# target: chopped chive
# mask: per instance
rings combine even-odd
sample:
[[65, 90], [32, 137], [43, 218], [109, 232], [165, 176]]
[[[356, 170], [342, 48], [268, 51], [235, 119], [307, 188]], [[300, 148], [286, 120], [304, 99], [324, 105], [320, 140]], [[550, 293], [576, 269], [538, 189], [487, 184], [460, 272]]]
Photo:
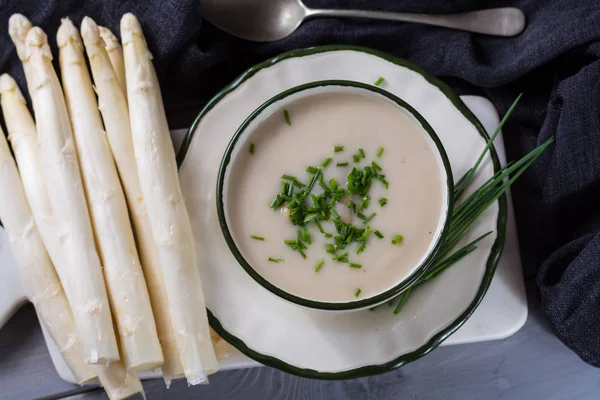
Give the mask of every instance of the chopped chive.
[[326, 252], [331, 254], [335, 253], [335, 248], [333, 244], [329, 243], [327, 243], [326, 246]]
[[361, 269], [362, 268], [362, 264], [350, 263], [349, 266], [351, 268], [357, 269]]
[[332, 208], [331, 207], [330, 212], [333, 217], [333, 218], [338, 219], [340, 218], [339, 214]]
[[333, 260], [334, 261], [338, 261], [343, 262], [343, 260], [347, 260], [348, 254], [348, 252], [346, 252], [334, 257]]
[[335, 178], [331, 178], [329, 182], [329, 185], [332, 191], [336, 191], [338, 188], [337, 180]]
[[318, 220], [315, 219], [314, 221], [318, 228], [321, 233], [324, 234], [325, 232], [321, 224]]
[[384, 184], [385, 189], [388, 189], [388, 184], [389, 184], [388, 182], [383, 175], [378, 175], [377, 178], [379, 180]]
[[399, 243], [403, 241], [403, 236], [401, 235], [397, 235], [395, 236], [394, 236], [391, 242], [393, 245], [397, 245]]
[[367, 245], [363, 242], [361, 242], [357, 248], [356, 253], [357, 254], [359, 254], [364, 251], [364, 250], [366, 246]]
[[382, 155], [384, 151], [384, 148], [383, 147], [379, 147], [378, 151], [377, 152], [377, 156], [379, 159]]
[[302, 236], [302, 241], [303, 241], [308, 244], [311, 244], [311, 239], [309, 230], [306, 227], [303, 231]]
[[255, 240], [264, 241], [265, 239], [264, 237], [252, 235], [250, 237]]
[[291, 123], [289, 113], [287, 109], [285, 109], [283, 110], [284, 114], [285, 121], [287, 124], [287, 125], [291, 126]]
[[368, 207], [370, 203], [370, 197], [367, 195], [361, 200], [359, 210], [363, 210], [367, 208], [369, 208]]
[[356, 214], [360, 219], [365, 220], [366, 218], [366, 216], [360, 212], [357, 212]]
[[344, 151], [344, 146], [337, 145], [336, 147], [335, 145], [333, 149], [335, 153], [341, 152]]
[[321, 164], [321, 167], [325, 168], [326, 167], [330, 164], [333, 159], [330, 157], [326, 158]]
[[366, 224], [374, 218], [377, 214], [376, 212], [375, 212], [370, 215], [370, 216], [363, 220], [364, 224]]
[[306, 168], [306, 172], [308, 172], [312, 174], [316, 174], [319, 170], [318, 168], [311, 166], [310, 166]]
[[347, 203], [348, 208], [352, 210], [354, 214], [355, 212], [356, 214], [356, 205], [354, 201], [350, 199]]
[[287, 180], [293, 181], [296, 180], [296, 177], [292, 175], [284, 174], [281, 177], [282, 179]]
[[339, 167], [344, 167], [349, 165], [349, 163], [347, 162], [340, 162], [336, 163], [336, 166]]
[[382, 170], [382, 167], [378, 165], [375, 161], [371, 161], [373, 162], [371, 163], [374, 169], [375, 169], [379, 172], [383, 171]]
[[305, 185], [296, 179], [293, 179], [293, 185], [299, 188], [303, 188]]
[[324, 237], [329, 238], [331, 238], [333, 235], [329, 233], [324, 233]]
[[363, 159], [366, 158], [365, 152], [363, 148], [359, 148], [359, 153], [362, 159], [363, 157]]
[[297, 249], [297, 250], [301, 255], [305, 260], [307, 257], [303, 250], [300, 248]]
[[378, 201], [381, 207], [385, 206], [386, 205], [388, 200], [386, 199], [388, 198], [382, 197], [384, 198], [380, 198]]
[[255, 146], [254, 143], [250, 143], [250, 148], [249, 150], [250, 154], [254, 154], [254, 150]]
[[384, 237], [384, 236], [380, 231], [376, 230], [374, 233], [374, 235], [378, 237], [379, 239], [383, 239]]
[[282, 262], [284, 262], [284, 260], [279, 258], [274, 258], [270, 257], [269, 256], [268, 261], [277, 263]]
[[374, 82], [374, 86], [379, 86], [386, 80], [382, 77], [380, 77]]
[[356, 163], [358, 163], [359, 162], [361, 157], [359, 156], [361, 155], [356, 154], [351, 157], [353, 157], [353, 161]]
[[315, 272], [319, 272], [321, 268], [322, 268], [325, 262], [324, 258], [323, 260], [322, 258], [317, 264], [315, 268]]
[[354, 293], [355, 297], [358, 297], [360, 295], [361, 291], [360, 287], [359, 289], [358, 287]]

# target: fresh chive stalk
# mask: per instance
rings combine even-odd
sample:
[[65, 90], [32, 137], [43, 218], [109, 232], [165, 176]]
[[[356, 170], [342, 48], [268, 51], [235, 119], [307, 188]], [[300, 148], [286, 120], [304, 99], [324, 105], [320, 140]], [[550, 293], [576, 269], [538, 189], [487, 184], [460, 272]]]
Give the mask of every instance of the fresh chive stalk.
[[269, 256], [268, 261], [271, 262], [277, 263], [284, 262], [284, 260], [280, 258], [275, 258], [270, 257]]
[[284, 117], [285, 121], [288, 126], [291, 126], [291, 122], [288, 110], [286, 109], [283, 110], [284, 114]]
[[333, 159], [330, 157], [326, 158], [321, 164], [321, 167], [325, 168], [326, 167], [330, 164]]
[[359, 289], [358, 287], [354, 293], [354, 296], [357, 297], [360, 295], [361, 291], [360, 287]]
[[394, 236], [391, 242], [394, 245], [396, 245], [402, 242], [403, 240], [403, 236], [401, 235], [397, 235], [395, 236]]
[[386, 80], [382, 77], [380, 77], [374, 82], [374, 86], [379, 86]]
[[382, 199], [381, 197], [378, 201], [381, 207], [384, 207], [387, 203], [387, 198], [383, 197]]
[[[503, 167], [463, 201], [455, 207], [448, 233], [432, 265], [413, 287], [402, 294], [400, 301], [394, 311], [396, 315], [406, 302], [412, 288], [416, 287], [422, 283], [435, 277], [461, 260], [476, 249], [477, 244], [493, 232], [487, 232], [455, 251], [455, 246], [465, 237], [471, 227], [486, 210], [499, 198], [552, 143], [555, 138], [551, 138], [516, 162], [512, 162]], [[472, 182], [486, 154], [493, 145], [493, 141], [521, 98], [520, 94], [503, 118], [495, 132], [490, 138], [475, 164], [456, 184], [454, 194], [455, 202], [461, 198]]]
[[250, 154], [254, 154], [254, 151], [255, 147], [254, 143], [250, 143], [250, 147], [249, 150]]
[[265, 241], [265, 238], [260, 236], [251, 235], [250, 237], [255, 240], [261, 241]]
[[377, 152], [377, 156], [379, 159], [382, 155], [384, 151], [384, 147], [379, 147]]

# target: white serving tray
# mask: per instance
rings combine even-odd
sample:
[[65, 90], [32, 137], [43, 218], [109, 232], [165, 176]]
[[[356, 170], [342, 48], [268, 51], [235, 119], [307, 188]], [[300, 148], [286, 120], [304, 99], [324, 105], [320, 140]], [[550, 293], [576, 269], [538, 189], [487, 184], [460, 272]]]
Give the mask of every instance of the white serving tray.
[[[521, 329], [527, 317], [527, 303], [521, 265], [514, 214], [509, 192], [509, 207], [505, 247], [494, 277], [488, 291], [479, 307], [468, 321], [453, 335], [441, 345], [469, 343], [506, 338]], [[5, 231], [0, 226], [0, 329], [19, 307], [27, 301], [9, 245]], [[491, 102], [483, 97], [475, 96], [462, 96], [461, 98], [478, 118], [489, 132], [493, 132], [499, 121], [498, 113]], [[69, 382], [74, 383], [73, 376], [64, 362], [56, 346], [45, 330], [42, 329], [54, 365], [60, 377]], [[220, 362], [221, 369], [233, 369], [255, 367], [258, 363], [241, 354], [237, 354]], [[175, 149], [178, 149], [185, 135], [186, 130], [175, 130], [172, 134]], [[495, 143], [500, 160], [504, 164], [506, 160], [504, 144], [499, 136]], [[141, 379], [155, 378], [160, 376], [160, 372], [142, 374]]]

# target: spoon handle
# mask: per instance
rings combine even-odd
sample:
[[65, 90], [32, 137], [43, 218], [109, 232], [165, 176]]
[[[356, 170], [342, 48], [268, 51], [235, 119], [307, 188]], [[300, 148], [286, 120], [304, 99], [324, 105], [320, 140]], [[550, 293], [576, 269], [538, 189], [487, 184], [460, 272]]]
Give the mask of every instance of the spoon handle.
[[306, 18], [323, 17], [340, 17], [363, 18], [390, 20], [396, 21], [418, 23], [457, 29], [472, 32], [490, 35], [510, 37], [520, 34], [525, 27], [525, 17], [521, 10], [511, 7], [506, 7], [450, 14], [420, 14], [353, 10], [319, 9], [307, 9]]

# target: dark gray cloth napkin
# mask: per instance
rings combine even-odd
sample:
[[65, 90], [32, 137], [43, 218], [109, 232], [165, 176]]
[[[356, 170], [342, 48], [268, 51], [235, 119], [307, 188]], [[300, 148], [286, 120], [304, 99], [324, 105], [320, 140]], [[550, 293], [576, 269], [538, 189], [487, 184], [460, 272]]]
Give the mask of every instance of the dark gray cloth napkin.
[[249, 66], [286, 50], [325, 44], [354, 44], [372, 47], [415, 62], [442, 78], [460, 93], [480, 94], [490, 98], [502, 114], [521, 91], [525, 95], [505, 130], [509, 158], [516, 158], [553, 135], [556, 142], [518, 183], [513, 192], [522, 254], [526, 275], [536, 274], [543, 308], [559, 338], [589, 364], [600, 366], [600, 3], [596, 0], [543, 0], [499, 1], [457, 0], [305, 0], [310, 6], [439, 13], [470, 10], [482, 7], [518, 6], [525, 12], [528, 22], [526, 31], [517, 38], [496, 38], [418, 25], [359, 20], [324, 19], [308, 21], [292, 36], [279, 42], [266, 44], [252, 43], [231, 37], [203, 21], [198, 0], [97, 1], [53, 0], [0, 0], [0, 72], [9, 72], [24, 86], [22, 71], [7, 33], [7, 20], [12, 13], [20, 12], [48, 31], [56, 55], [55, 35], [61, 17], [70, 16], [78, 26], [85, 14], [118, 33], [120, 17], [126, 12], [134, 12], [142, 23], [155, 59], [169, 115], [185, 108], [197, 110], [222, 87]]

